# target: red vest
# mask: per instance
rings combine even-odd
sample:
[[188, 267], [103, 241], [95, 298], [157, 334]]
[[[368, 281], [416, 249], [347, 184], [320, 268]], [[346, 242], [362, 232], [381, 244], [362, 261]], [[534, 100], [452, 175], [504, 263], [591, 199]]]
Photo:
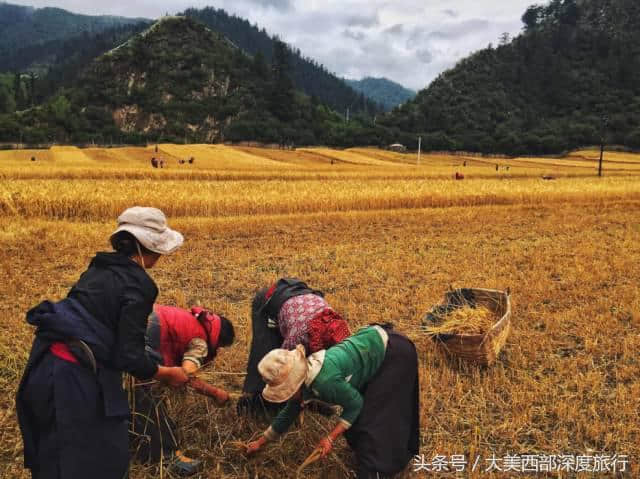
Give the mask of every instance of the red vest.
[[[207, 341], [207, 333], [203, 326], [192, 312], [181, 308], [171, 306], [155, 305], [154, 310], [158, 318], [160, 327], [160, 352], [163, 358], [163, 366], [180, 366], [189, 344], [194, 338], [200, 338]], [[220, 317], [209, 313], [206, 321], [210, 324], [210, 343], [208, 342], [209, 353], [204, 363], [211, 361], [215, 356], [220, 328]], [[198, 313], [203, 310], [194, 308], [194, 312]]]

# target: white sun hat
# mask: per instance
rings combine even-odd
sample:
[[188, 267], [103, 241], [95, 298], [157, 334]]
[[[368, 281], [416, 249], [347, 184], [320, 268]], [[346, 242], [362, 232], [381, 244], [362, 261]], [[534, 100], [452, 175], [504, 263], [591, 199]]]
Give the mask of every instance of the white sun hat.
[[269, 352], [258, 364], [258, 370], [266, 384], [262, 394], [265, 400], [275, 403], [281, 403], [286, 401], [292, 397], [304, 382], [308, 373], [308, 366], [304, 346], [298, 345], [295, 350], [291, 351], [283, 349], [276, 349]]
[[127, 209], [117, 218], [118, 228], [113, 232], [112, 236], [122, 231], [126, 231], [132, 234], [144, 247], [153, 252], [164, 255], [170, 254], [179, 248], [182, 244], [184, 240], [182, 234], [168, 227], [166, 217], [162, 211], [156, 208], [135, 206]]

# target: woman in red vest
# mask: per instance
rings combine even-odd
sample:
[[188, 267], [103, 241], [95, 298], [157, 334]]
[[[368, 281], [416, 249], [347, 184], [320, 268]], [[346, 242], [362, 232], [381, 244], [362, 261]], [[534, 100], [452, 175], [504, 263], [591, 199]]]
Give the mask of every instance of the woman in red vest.
[[[171, 306], [155, 305], [149, 319], [146, 336], [147, 352], [157, 363], [166, 366], [181, 366], [185, 373], [190, 375], [215, 358], [218, 348], [230, 346], [234, 342], [235, 334], [233, 324], [224, 317], [212, 313], [202, 308], [196, 307], [189, 310]], [[170, 471], [182, 476], [195, 474], [201, 467], [201, 461], [191, 459], [183, 455], [179, 449], [174, 431], [175, 425], [168, 415], [159, 390], [148, 385], [141, 384], [136, 387], [135, 399], [136, 409], [132, 422], [134, 453], [135, 457], [142, 462], [159, 462], [161, 458], [170, 463]], [[221, 389], [209, 388], [214, 391], [216, 404], [223, 405], [230, 399], [228, 393]]]

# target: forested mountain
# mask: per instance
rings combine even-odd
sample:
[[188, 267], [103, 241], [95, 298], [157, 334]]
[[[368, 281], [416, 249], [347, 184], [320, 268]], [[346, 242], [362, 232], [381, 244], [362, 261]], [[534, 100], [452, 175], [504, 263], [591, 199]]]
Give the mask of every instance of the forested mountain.
[[[100, 55], [114, 48], [148, 27], [147, 22], [110, 28], [99, 33], [84, 33], [62, 40], [53, 40], [42, 45], [33, 45], [16, 51], [13, 55], [9, 56], [7, 61], [8, 71], [21, 72], [28, 72], [21, 75], [25, 80], [23, 87], [22, 101], [18, 100], [15, 105], [16, 109], [21, 110], [40, 103], [55, 93], [61, 88], [72, 84], [77, 78], [78, 74]], [[4, 112], [1, 103], [0, 99], [0, 112]]]
[[[0, 72], [30, 71], [42, 77], [50, 66], [75, 65], [67, 73], [75, 73], [82, 58], [88, 65], [90, 52], [97, 56], [148, 26], [152, 22], [142, 19], [129, 19], [118, 17], [94, 17], [74, 14], [57, 8], [46, 8], [40, 9], [0, 3]], [[382, 111], [383, 107], [352, 88], [314, 60], [304, 57], [298, 49], [287, 47], [292, 77], [295, 87], [318, 101], [344, 114], [348, 108], [353, 113], [360, 112], [371, 115]], [[234, 44], [252, 56], [261, 55], [267, 64], [271, 64], [275, 44], [280, 40], [245, 20], [214, 8], [206, 8], [201, 10], [189, 9], [183, 14], [205, 23], [209, 28], [226, 36]], [[61, 78], [59, 71], [55, 76]]]
[[[196, 20], [185, 17], [165, 17], [150, 28], [95, 60], [78, 77], [72, 86], [63, 90], [42, 105], [0, 118], [0, 141], [14, 141], [21, 136], [29, 144], [51, 141], [82, 143], [94, 140], [136, 143], [148, 141], [191, 142], [210, 142], [228, 140], [248, 140], [289, 144], [341, 144], [361, 135], [361, 143], [374, 141], [376, 136], [366, 118], [356, 117], [347, 125], [343, 118], [315, 100], [295, 90], [290, 74], [290, 51], [282, 42], [275, 42], [271, 64], [267, 64], [263, 56], [250, 57], [221, 34], [212, 31]], [[29, 81], [16, 74], [13, 89], [17, 99], [29, 91]], [[12, 79], [0, 76], [0, 89], [6, 89]]]
[[[348, 107], [352, 112], [360, 112], [371, 114], [381, 110], [381, 107], [348, 85], [341, 79], [313, 60], [303, 56], [299, 49], [292, 49], [288, 46], [290, 53], [290, 60], [292, 76], [295, 87], [324, 104], [339, 112], [345, 113]], [[227, 13], [223, 10], [209, 7], [202, 9], [188, 9], [183, 14], [201, 21], [213, 30], [221, 33], [231, 40], [235, 45], [252, 55], [262, 55], [269, 64], [272, 60], [272, 54], [275, 42], [279, 41], [278, 37], [271, 36], [263, 29], [251, 24], [245, 19]]]
[[508, 153], [551, 153], [586, 145], [598, 144], [603, 133], [608, 143], [640, 147], [640, 2], [633, 0], [554, 0], [545, 6], [535, 5], [527, 9], [523, 16], [524, 31], [521, 35], [494, 48], [486, 48], [461, 61], [456, 67], [442, 74], [412, 101], [397, 109], [383, 124], [398, 131], [422, 134], [425, 147], [435, 149], [456, 149]]
[[[0, 71], [14, 70], [16, 67], [25, 68], [33, 63], [48, 63], [48, 59], [52, 56], [58, 57], [65, 52], [61, 48], [65, 40], [84, 34], [94, 35], [106, 30], [139, 23], [141, 19], [136, 19], [108, 16], [91, 16], [75, 14], [58, 8], [44, 8], [38, 9], [4, 3], [0, 3]], [[25, 60], [20, 60], [20, 56], [26, 56]]]
[[412, 99], [416, 96], [416, 92], [406, 88], [399, 84], [385, 78], [377, 78], [367, 77], [360, 80], [345, 80], [352, 88], [381, 105], [388, 111]]
[[[166, 18], [93, 62], [89, 59], [117, 45], [144, 26], [139, 24], [114, 27], [95, 33], [86, 33], [38, 44], [43, 51], [50, 51], [50, 72], [44, 76], [14, 72], [0, 76], [0, 141], [43, 142], [54, 139], [61, 142], [84, 142], [97, 138], [129, 142], [250, 140], [254, 141], [343, 146], [400, 143], [412, 145], [420, 134], [425, 149], [478, 151], [483, 153], [546, 154], [599, 143], [603, 135], [607, 143], [640, 148], [640, 4], [635, 0], [552, 0], [549, 4], [529, 7], [523, 15], [523, 33], [514, 39], [503, 38], [499, 46], [482, 49], [439, 77], [414, 99], [373, 120], [374, 105], [323, 68], [246, 21], [214, 9], [189, 10], [186, 17]], [[343, 112], [352, 109], [349, 123]], [[210, 31], [202, 21], [220, 33]]]

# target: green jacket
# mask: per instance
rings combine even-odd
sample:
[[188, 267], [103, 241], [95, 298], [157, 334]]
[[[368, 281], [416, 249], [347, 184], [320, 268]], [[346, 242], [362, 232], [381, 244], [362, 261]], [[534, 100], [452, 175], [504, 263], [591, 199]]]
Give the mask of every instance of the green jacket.
[[[341, 421], [350, 426], [356, 421], [363, 407], [363, 398], [361, 393], [366, 385], [376, 373], [384, 360], [385, 352], [385, 346], [378, 330], [373, 327], [366, 327], [326, 351], [321, 369], [311, 384], [303, 388], [303, 400], [316, 399], [342, 407]], [[286, 432], [299, 414], [302, 408], [300, 401], [290, 400], [273, 421], [270, 429], [277, 435]]]

